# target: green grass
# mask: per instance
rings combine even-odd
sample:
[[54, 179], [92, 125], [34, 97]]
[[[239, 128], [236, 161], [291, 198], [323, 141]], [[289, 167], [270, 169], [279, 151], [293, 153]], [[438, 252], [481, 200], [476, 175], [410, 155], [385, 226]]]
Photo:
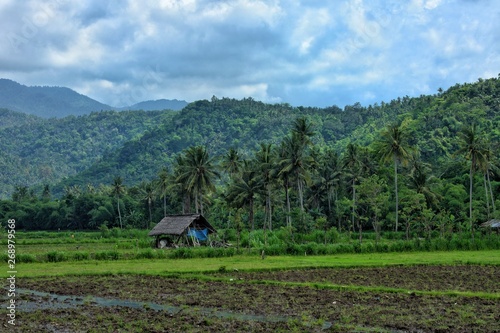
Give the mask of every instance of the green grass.
[[[487, 250], [485, 251], [417, 252], [393, 253], [343, 254], [331, 256], [268, 256], [264, 260], [257, 256], [238, 255], [230, 257], [214, 258], [168, 259], [107, 260], [99, 261], [90, 260], [78, 261], [71, 261], [40, 263], [20, 263], [16, 265], [17, 277], [29, 277], [102, 274], [148, 274], [152, 275], [178, 273], [199, 273], [219, 271], [220, 267], [225, 266], [226, 271], [239, 270], [271, 270], [301, 268], [328, 267], [348, 267], [400, 265], [447, 265], [466, 264], [489, 265], [500, 265], [500, 250]], [[4, 269], [3, 276], [7, 275]]]

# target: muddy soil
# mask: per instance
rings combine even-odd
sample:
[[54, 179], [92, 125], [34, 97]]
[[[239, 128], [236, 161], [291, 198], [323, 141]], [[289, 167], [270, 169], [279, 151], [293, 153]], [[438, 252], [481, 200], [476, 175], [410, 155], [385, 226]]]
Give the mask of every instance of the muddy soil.
[[[274, 332], [325, 332], [368, 331], [407, 332], [500, 332], [500, 302], [498, 297], [472, 297], [439, 295], [435, 296], [403, 292], [340, 291], [302, 286], [291, 286], [278, 283], [257, 283], [249, 280], [302, 281], [314, 281], [342, 284], [385, 286], [418, 290], [442, 290], [483, 291], [498, 292], [499, 268], [476, 266], [435, 267], [401, 267], [345, 269], [332, 269], [247, 273], [233, 272], [221, 275], [221, 281], [145, 276], [122, 275], [27, 279], [18, 280], [18, 287], [61, 295], [74, 295], [90, 301], [75, 308], [58, 308], [20, 312], [18, 322], [23, 332], [76, 332], [80, 331], [109, 332]], [[120, 300], [132, 300], [146, 303], [143, 309], [122, 306], [114, 307], [103, 307], [92, 303], [91, 296]], [[175, 314], [156, 310], [148, 306], [148, 302], [183, 308]], [[223, 317], [208, 314], [206, 310], [250, 315], [248, 320], [229, 316]], [[18, 303], [48, 301], [30, 293], [19, 298]], [[283, 319], [270, 322], [260, 319], [251, 319], [252, 315], [257, 316]], [[481, 290], [481, 284], [487, 286]]]
[[231, 272], [223, 275], [230, 275], [247, 280], [267, 280], [297, 282], [317, 282], [341, 285], [369, 286], [373, 287], [378, 286], [393, 288], [401, 288], [413, 290], [428, 291], [436, 290], [441, 291], [466, 291], [500, 293], [500, 266], [480, 266], [468, 265], [446, 266], [424, 266], [395, 266], [368, 268], [350, 268], [295, 270], [252, 273], [244, 272]]

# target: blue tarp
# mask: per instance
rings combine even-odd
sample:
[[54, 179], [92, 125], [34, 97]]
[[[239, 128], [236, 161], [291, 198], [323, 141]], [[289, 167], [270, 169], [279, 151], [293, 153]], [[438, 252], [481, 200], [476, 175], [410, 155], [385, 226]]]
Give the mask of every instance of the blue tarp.
[[188, 229], [187, 235], [191, 237], [194, 237], [200, 241], [206, 241], [208, 238], [208, 229], [198, 230], [192, 229]]

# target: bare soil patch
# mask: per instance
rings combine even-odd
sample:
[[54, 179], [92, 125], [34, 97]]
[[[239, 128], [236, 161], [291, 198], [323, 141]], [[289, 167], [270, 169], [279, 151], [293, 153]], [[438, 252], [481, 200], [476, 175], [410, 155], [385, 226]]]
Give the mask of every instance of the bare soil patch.
[[[303, 286], [293, 286], [265, 281], [325, 282], [339, 284], [382, 286], [420, 290], [450, 290], [498, 292], [498, 268], [478, 266], [397, 267], [344, 269], [324, 269], [252, 273], [234, 272], [219, 275], [222, 281], [206, 281], [202, 279], [192, 279], [126, 275], [65, 277], [26, 279], [18, 280], [18, 287], [61, 295], [72, 295], [82, 297], [97, 296], [113, 299], [145, 302], [143, 310], [121, 306], [104, 308], [91, 302], [68, 309], [57, 308], [23, 312], [19, 313], [19, 327], [24, 328], [23, 332], [187, 332], [335, 332], [358, 331], [417, 332], [500, 332], [500, 303], [498, 298], [438, 295], [434, 296], [403, 292], [340, 291]], [[183, 310], [173, 314], [151, 309], [149, 303], [178, 306]], [[34, 295], [23, 295], [19, 302], [45, 302], [41, 297]], [[227, 317], [210, 315], [207, 309], [227, 313]], [[230, 313], [250, 315], [247, 319], [231, 317]], [[281, 320], [252, 319], [252, 316], [262, 316]]]

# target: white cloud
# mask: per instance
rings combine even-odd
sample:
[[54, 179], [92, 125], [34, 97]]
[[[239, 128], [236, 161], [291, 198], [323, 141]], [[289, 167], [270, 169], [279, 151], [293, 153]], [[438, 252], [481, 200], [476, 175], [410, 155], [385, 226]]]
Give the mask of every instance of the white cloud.
[[294, 0], [165, 0], [153, 2], [91, 0], [83, 2], [56, 0], [20, 2], [0, 0], [0, 27], [4, 34], [0, 41], [0, 75], [26, 84], [68, 86], [108, 104], [136, 103], [143, 99], [172, 98], [192, 100], [213, 96], [238, 98], [249, 96], [266, 101], [277, 101], [309, 105], [351, 104], [357, 101], [367, 104], [406, 95], [434, 92], [438, 88], [480, 77], [497, 76], [500, 66], [500, 2], [488, 1], [486, 7], [479, 2], [454, 0], [413, 0], [407, 3], [396, 0], [341, 0], [333, 2]]

